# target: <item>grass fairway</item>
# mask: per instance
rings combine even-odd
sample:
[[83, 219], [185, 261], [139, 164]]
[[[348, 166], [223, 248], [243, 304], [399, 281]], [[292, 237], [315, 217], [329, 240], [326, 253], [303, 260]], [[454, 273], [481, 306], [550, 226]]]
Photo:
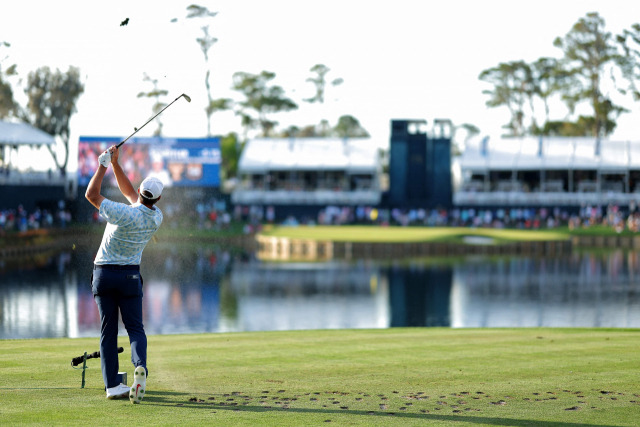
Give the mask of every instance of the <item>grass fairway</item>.
[[[581, 425], [602, 426], [638, 425], [640, 410], [638, 359], [640, 336], [638, 330], [578, 329], [476, 329], [410, 328], [404, 329], [305, 331], [149, 336], [149, 387], [141, 405], [133, 405], [127, 400], [106, 400], [98, 360], [89, 360], [85, 388], [81, 389], [81, 371], [70, 368], [71, 357], [97, 350], [98, 338], [26, 340], [6, 340], [1, 343], [0, 421], [4, 425], [264, 425], [320, 425], [327, 422], [339, 425], [480, 425], [539, 426]], [[126, 351], [120, 356], [121, 368], [132, 375], [127, 337], [119, 338]]]
[[492, 239], [497, 243], [503, 242], [530, 241], [546, 241], [567, 240], [571, 237], [567, 231], [559, 230], [526, 230], [458, 227], [407, 227], [393, 226], [385, 227], [363, 226], [300, 226], [296, 227], [276, 226], [267, 226], [261, 234], [268, 236], [343, 242], [387, 242], [391, 243], [400, 242], [436, 242], [440, 241], [457, 242], [466, 236], [480, 236]]

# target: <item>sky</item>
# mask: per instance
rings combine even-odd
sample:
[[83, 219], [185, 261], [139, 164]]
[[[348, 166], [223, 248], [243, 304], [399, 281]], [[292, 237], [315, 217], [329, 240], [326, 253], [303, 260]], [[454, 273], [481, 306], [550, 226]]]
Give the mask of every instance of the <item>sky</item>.
[[[186, 19], [188, 5], [197, 4], [219, 13], [207, 21], [210, 35], [218, 39], [208, 53], [213, 98], [240, 98], [231, 88], [233, 73], [240, 71], [257, 74], [264, 70], [276, 73], [274, 80], [299, 107], [298, 111], [271, 116], [284, 128], [293, 124], [302, 127], [326, 119], [333, 125], [341, 115], [352, 114], [371, 135], [372, 143], [388, 148], [392, 119], [425, 119], [429, 129], [436, 119], [450, 119], [456, 125], [467, 123], [477, 126], [483, 135], [499, 136], [509, 117], [505, 108], [487, 108], [484, 90], [490, 88], [478, 79], [479, 73], [502, 62], [521, 60], [530, 62], [544, 56], [560, 57], [561, 50], [553, 46], [553, 39], [564, 36], [579, 19], [594, 11], [604, 18], [607, 30], [616, 34], [640, 21], [635, 0], [539, 0], [535, 2], [514, 0], [322, 0], [218, 0], [135, 0], [114, 0], [99, 2], [80, 0], [0, 1], [0, 42], [9, 42], [12, 46], [0, 49], [0, 67], [17, 64], [19, 77], [26, 80], [28, 73], [42, 66], [65, 71], [71, 66], [79, 67], [85, 88], [71, 121], [71, 143], [77, 145], [78, 136], [127, 136], [153, 116], [151, 99], [136, 97], [153, 86], [143, 80], [145, 75], [158, 80], [159, 88], [168, 90], [167, 103], [186, 92], [193, 102], [178, 101], [161, 115], [164, 137], [203, 137], [207, 134], [205, 73], [208, 68], [195, 38], [200, 37], [205, 20]], [[327, 79], [343, 78], [343, 85], [327, 88], [325, 105], [308, 104], [302, 100], [313, 95], [313, 85], [305, 80], [312, 75], [310, 68], [320, 63], [330, 68]], [[637, 123], [640, 111], [637, 107], [621, 117], [612, 139], [639, 139]], [[230, 112], [213, 114], [212, 134], [241, 133], [239, 118]], [[153, 121], [135, 136], [150, 136], [155, 128]], [[49, 155], [37, 156], [40, 167], [46, 168]], [[13, 85], [19, 102], [25, 95]], [[119, 25], [128, 17], [128, 25]]]

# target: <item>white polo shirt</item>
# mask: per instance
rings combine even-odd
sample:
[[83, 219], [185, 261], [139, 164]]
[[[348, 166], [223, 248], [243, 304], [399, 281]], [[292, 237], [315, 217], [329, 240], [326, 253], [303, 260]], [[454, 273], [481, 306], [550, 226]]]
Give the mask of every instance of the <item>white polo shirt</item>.
[[163, 215], [159, 208], [150, 209], [138, 202], [131, 205], [115, 202], [105, 198], [100, 205], [99, 215], [108, 222], [105, 229], [102, 240], [94, 261], [96, 265], [110, 264], [125, 265], [140, 265], [142, 253], [147, 244], [159, 227], [163, 219]]

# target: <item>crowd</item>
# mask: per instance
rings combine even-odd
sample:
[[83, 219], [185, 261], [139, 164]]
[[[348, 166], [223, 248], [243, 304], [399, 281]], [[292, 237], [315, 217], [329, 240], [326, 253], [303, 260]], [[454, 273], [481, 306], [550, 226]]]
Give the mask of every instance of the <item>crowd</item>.
[[[372, 206], [328, 206], [318, 211], [317, 215], [288, 216], [283, 219], [276, 215], [277, 211], [284, 208], [275, 206], [229, 206], [225, 200], [213, 198], [209, 201], [194, 204], [168, 201], [161, 205], [164, 215], [164, 225], [171, 228], [192, 227], [199, 229], [226, 230], [234, 223], [243, 224], [245, 233], [257, 231], [263, 223], [279, 224], [293, 226], [302, 224], [311, 225], [339, 225], [356, 224], [414, 226], [445, 226], [537, 229], [562, 227], [567, 226], [571, 229], [590, 227], [596, 225], [609, 226], [620, 232], [626, 229], [635, 232], [640, 232], [640, 207], [633, 205], [621, 207], [616, 205], [598, 206], [584, 206], [580, 208], [467, 208], [439, 209], [384, 209]], [[73, 220], [71, 212], [62, 200], [55, 210], [37, 208], [29, 212], [21, 205], [14, 209], [0, 209], [0, 233], [57, 227], [63, 228]], [[90, 219], [94, 222], [101, 222], [96, 210]]]
[[297, 218], [290, 216], [283, 221], [283, 225], [312, 224], [331, 225], [354, 224], [367, 224], [413, 226], [451, 226], [530, 229], [552, 228], [567, 226], [571, 229], [588, 227], [598, 225], [609, 226], [620, 232], [626, 228], [634, 232], [640, 231], [640, 210], [638, 206], [632, 205], [625, 208], [615, 205], [605, 206], [584, 206], [578, 209], [572, 208], [467, 208], [439, 209], [381, 209], [377, 207], [348, 207], [328, 206], [318, 213], [317, 218], [305, 217]]
[[[188, 227], [194, 227], [198, 229], [205, 229], [224, 230], [229, 228], [233, 219], [225, 201], [214, 198], [207, 202], [187, 203], [180, 201], [163, 200], [158, 204], [163, 213], [163, 227], [173, 228]], [[96, 223], [105, 221], [100, 218], [97, 210], [92, 212], [91, 221]]]
[[0, 209], [0, 234], [13, 231], [24, 232], [31, 230], [50, 228], [65, 228], [72, 220], [72, 216], [70, 210], [65, 207], [64, 202], [54, 211], [37, 208], [32, 211], [28, 211], [21, 205], [14, 209]]

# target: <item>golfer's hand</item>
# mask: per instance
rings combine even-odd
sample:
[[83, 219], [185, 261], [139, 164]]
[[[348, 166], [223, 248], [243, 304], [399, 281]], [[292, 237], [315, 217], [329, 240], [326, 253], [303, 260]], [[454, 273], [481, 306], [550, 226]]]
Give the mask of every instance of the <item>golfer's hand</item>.
[[101, 153], [98, 159], [99, 163], [106, 168], [108, 168], [108, 167], [111, 162], [111, 153], [110, 148]]
[[113, 161], [117, 162], [118, 156], [118, 148], [114, 145], [113, 145], [103, 152], [99, 157], [99, 163], [106, 168], [108, 168], [109, 164], [115, 162]]
[[112, 148], [111, 155], [111, 163], [113, 164], [118, 162], [119, 155], [119, 151], [118, 147], [114, 145], [114, 146], [110, 147], [111, 150]]

